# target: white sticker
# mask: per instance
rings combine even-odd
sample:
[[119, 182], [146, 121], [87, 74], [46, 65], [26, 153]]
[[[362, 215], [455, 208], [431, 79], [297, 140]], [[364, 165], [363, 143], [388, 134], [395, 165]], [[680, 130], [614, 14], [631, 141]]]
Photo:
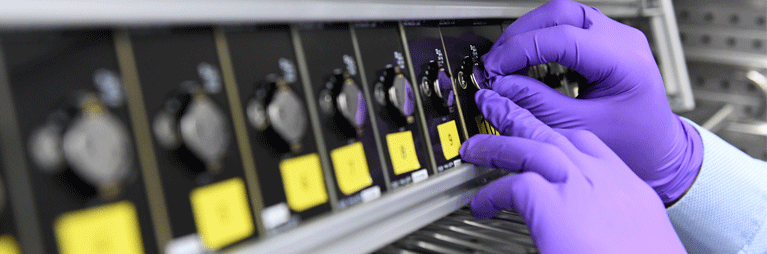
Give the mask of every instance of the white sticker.
[[203, 87], [205, 91], [212, 94], [216, 94], [220, 91], [222, 87], [222, 83], [221, 76], [217, 68], [207, 62], [203, 62], [198, 65], [197, 71], [198, 69], [198, 74], [200, 78], [203, 82]]
[[375, 186], [368, 188], [360, 192], [360, 195], [363, 202], [367, 202], [376, 199], [381, 196], [381, 191], [379, 186]]
[[297, 72], [294, 64], [289, 60], [284, 58], [280, 58], [278, 61], [280, 68], [283, 72], [283, 76], [284, 80], [288, 83], [292, 83], [296, 82], [297, 76]]
[[356, 65], [354, 58], [348, 55], [343, 55], [343, 60], [346, 65], [347, 71], [348, 71], [350, 75], [356, 75], [357, 68]]
[[210, 253], [204, 247], [200, 238], [198, 234], [192, 234], [173, 239], [168, 242], [165, 247], [165, 254], [203, 254]]
[[123, 87], [120, 77], [114, 72], [110, 70], [104, 69], [99, 69], [94, 72], [93, 80], [95, 85], [100, 93], [100, 99], [106, 104], [111, 107], [118, 107], [122, 105], [124, 100], [124, 96]]
[[424, 180], [428, 178], [428, 173], [426, 169], [422, 169], [412, 173], [411, 176], [414, 184], [415, 183], [416, 183]]
[[394, 56], [396, 60], [397, 64], [397, 66], [404, 70], [405, 67], [405, 60], [403, 56], [400, 52], [396, 51], [394, 51]]
[[263, 224], [266, 229], [272, 229], [277, 227], [289, 221], [290, 217], [290, 212], [289, 208], [287, 204], [283, 202], [269, 207], [264, 208], [261, 215]]
[[457, 159], [453, 161], [454, 165], [454, 167], [458, 167], [457, 166], [461, 165], [462, 161], [461, 159]]

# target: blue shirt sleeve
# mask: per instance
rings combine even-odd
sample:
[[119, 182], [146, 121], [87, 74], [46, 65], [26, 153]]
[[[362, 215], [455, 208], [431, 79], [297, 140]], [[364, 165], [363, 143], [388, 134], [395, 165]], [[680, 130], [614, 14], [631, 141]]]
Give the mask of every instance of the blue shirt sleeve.
[[688, 192], [675, 204], [667, 210], [675, 230], [689, 253], [767, 253], [767, 163], [750, 157], [709, 131], [688, 120], [701, 135], [704, 149], [704, 157], [700, 172]]

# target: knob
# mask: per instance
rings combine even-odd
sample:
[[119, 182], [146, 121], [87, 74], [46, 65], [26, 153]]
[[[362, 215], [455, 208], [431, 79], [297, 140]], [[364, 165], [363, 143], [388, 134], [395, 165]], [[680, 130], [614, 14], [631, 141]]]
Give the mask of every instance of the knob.
[[30, 138], [29, 146], [30, 154], [35, 164], [46, 172], [53, 173], [69, 168], [83, 181], [102, 190], [117, 185], [129, 175], [132, 164], [132, 150], [127, 130], [117, 117], [111, 114], [98, 98], [93, 94], [85, 94], [78, 97], [74, 106], [62, 109], [53, 114], [50, 121], [34, 131]]
[[452, 89], [452, 82], [450, 77], [440, 63], [436, 61], [431, 61], [425, 66], [421, 81], [420, 88], [425, 97], [442, 101], [442, 106], [449, 108], [454, 104], [454, 95]]
[[204, 163], [208, 170], [215, 171], [220, 169], [220, 163], [229, 147], [230, 137], [227, 119], [224, 113], [219, 107], [202, 89], [196, 82], [185, 82], [177, 94], [166, 99], [164, 106], [155, 116], [153, 124], [153, 130], [156, 138], [164, 149], [174, 151], [184, 148], [191, 152], [195, 157]]
[[348, 72], [342, 72], [336, 69], [335, 73], [329, 77], [325, 87], [320, 93], [319, 101], [321, 110], [328, 115], [340, 115], [350, 127], [360, 134], [367, 115], [365, 98], [362, 91]]
[[414, 96], [411, 83], [408, 80], [402, 73], [400, 68], [398, 67], [387, 66], [383, 73], [379, 78], [374, 88], [376, 100], [377, 103], [383, 107], [395, 109], [397, 115], [401, 116], [408, 124], [413, 122], [415, 120], [412, 116], [415, 106]]
[[471, 57], [467, 56], [460, 61], [458, 68], [456, 72], [456, 80], [459, 86], [463, 89], [475, 89], [477, 90], [481, 89], [480, 84], [477, 79], [478, 76], [482, 77], [480, 65], [474, 61]]
[[304, 105], [298, 95], [294, 92], [283, 78], [275, 75], [269, 75], [266, 81], [257, 85], [253, 97], [249, 100], [246, 111], [250, 124], [258, 131], [264, 132], [270, 129], [278, 134], [281, 139], [289, 145], [292, 151], [297, 152], [300, 150], [301, 141], [305, 135], [307, 130], [307, 115]]

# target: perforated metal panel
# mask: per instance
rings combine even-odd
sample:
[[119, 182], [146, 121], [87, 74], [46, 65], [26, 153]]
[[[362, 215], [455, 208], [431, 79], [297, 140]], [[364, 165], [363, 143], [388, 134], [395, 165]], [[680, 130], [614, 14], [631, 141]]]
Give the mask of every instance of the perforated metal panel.
[[755, 158], [767, 160], [767, 132], [762, 131], [767, 121], [767, 53], [767, 1], [701, 1], [679, 0], [674, 2], [680, 33], [697, 108], [693, 111], [682, 114], [712, 131], [738, 148]]

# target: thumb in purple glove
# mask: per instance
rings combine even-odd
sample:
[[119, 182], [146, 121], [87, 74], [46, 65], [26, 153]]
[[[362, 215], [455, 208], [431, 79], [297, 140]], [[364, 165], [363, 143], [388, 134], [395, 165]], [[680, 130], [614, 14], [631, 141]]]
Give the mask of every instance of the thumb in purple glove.
[[651, 188], [634, 174], [625, 163], [594, 135], [587, 131], [577, 130], [552, 129], [538, 120], [526, 110], [492, 91], [482, 90], [476, 94], [476, 101], [487, 120], [505, 136], [477, 135], [464, 142], [460, 152], [464, 160], [478, 165], [503, 169], [521, 173], [505, 177], [489, 184], [472, 199], [471, 206], [473, 215], [480, 218], [489, 218], [504, 209], [516, 209], [528, 226], [534, 241], [542, 253], [685, 253], [684, 249], [670, 222], [662, 202]]
[[[663, 81], [645, 36], [641, 31], [612, 20], [593, 8], [567, 0], [553, 0], [521, 17], [510, 26], [487, 54], [483, 56], [484, 67], [489, 77], [488, 87], [526, 109], [547, 125], [556, 128], [588, 130], [600, 138], [641, 178], [654, 188], [663, 201], [668, 203], [677, 199], [685, 192], [695, 179], [702, 163], [703, 149], [700, 136], [691, 125], [672, 113], [666, 98]], [[513, 74], [529, 66], [549, 62], [557, 62], [578, 71], [590, 84], [581, 88], [579, 98], [575, 99], [563, 95], [534, 79]]]

